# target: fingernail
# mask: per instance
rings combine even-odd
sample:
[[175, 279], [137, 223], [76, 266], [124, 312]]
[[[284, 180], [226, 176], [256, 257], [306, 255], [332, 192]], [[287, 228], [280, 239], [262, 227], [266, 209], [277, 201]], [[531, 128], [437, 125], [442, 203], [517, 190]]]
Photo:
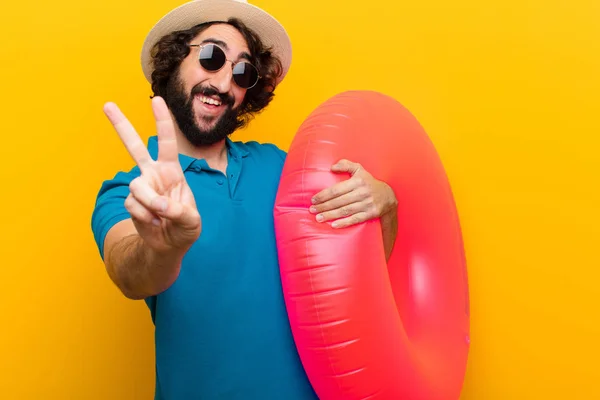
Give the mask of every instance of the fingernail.
[[153, 219], [152, 221], [153, 225], [158, 226], [160, 226], [161, 223], [159, 219]]
[[334, 228], [337, 228], [339, 224], [337, 221], [335, 222], [334, 222], [330, 225]]
[[312, 204], [316, 204], [316, 198], [312, 198], [311, 200]]
[[310, 207], [309, 210], [312, 214], [313, 213], [317, 212], [316, 207]]
[[317, 214], [316, 220], [320, 222], [323, 220], [323, 216], [319, 214], [318, 216]]

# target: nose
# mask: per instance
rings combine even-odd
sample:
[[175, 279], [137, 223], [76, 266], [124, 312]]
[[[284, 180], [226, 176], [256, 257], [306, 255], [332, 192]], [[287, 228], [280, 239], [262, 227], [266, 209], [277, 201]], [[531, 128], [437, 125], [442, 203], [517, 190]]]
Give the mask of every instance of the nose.
[[225, 65], [218, 71], [217, 70], [211, 78], [212, 87], [213, 85], [221, 93], [227, 93], [230, 91], [232, 83], [232, 68], [231, 64], [228, 60]]

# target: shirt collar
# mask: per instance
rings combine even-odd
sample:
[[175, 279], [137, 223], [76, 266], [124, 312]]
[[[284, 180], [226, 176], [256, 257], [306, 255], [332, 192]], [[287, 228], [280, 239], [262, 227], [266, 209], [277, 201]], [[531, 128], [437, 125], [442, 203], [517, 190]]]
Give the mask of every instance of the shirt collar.
[[[228, 136], [226, 139], [226, 144], [229, 153], [232, 157], [237, 158], [241, 158], [245, 157], [249, 154], [242, 144], [238, 142], [233, 142]], [[152, 159], [157, 160], [158, 156], [158, 141], [157, 136], [151, 136], [148, 140], [147, 148]], [[196, 159], [192, 157], [180, 153], [178, 155], [180, 164], [183, 171], [186, 171], [190, 166]]]

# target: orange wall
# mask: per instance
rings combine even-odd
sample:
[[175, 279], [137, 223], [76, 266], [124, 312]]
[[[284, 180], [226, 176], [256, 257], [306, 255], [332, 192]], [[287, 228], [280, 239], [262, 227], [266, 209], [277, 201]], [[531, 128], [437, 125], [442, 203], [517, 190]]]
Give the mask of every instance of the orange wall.
[[[391, 94], [411, 109], [431, 135], [447, 168], [462, 218], [468, 256], [472, 311], [472, 351], [462, 400], [599, 399], [600, 322], [598, 308], [600, 213], [599, 177], [600, 9], [596, 0], [537, 0], [375, 1], [359, 2], [307, 0], [300, 2], [259, 0], [255, 3], [275, 13], [288, 28], [295, 47], [294, 65], [273, 106], [236, 138], [272, 141], [287, 149], [296, 128], [313, 108], [330, 96], [346, 89], [375, 89]], [[129, 168], [132, 162], [101, 111], [104, 101], [117, 101], [145, 137], [153, 133], [148, 87], [141, 74], [138, 55], [145, 34], [155, 20], [179, 1], [108, 0], [97, 2], [62, 0], [55, 2], [2, 2], [0, 32], [2, 143], [0, 150], [1, 193], [0, 392], [6, 399], [150, 399], [153, 388], [152, 327], [144, 303], [125, 300], [107, 280], [90, 232], [90, 215], [100, 182], [118, 169]]]

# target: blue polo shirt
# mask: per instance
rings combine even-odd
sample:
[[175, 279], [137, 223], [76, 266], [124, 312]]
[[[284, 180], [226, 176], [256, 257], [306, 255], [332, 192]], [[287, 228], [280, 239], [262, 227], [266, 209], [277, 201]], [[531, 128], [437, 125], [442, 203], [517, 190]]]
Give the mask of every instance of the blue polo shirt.
[[[233, 142], [227, 139], [228, 161], [227, 174], [211, 169], [205, 160], [180, 155], [179, 159], [186, 179], [193, 193], [202, 221], [202, 234], [185, 256], [178, 279], [167, 291], [146, 300], [155, 328], [156, 378], [156, 400], [317, 400], [316, 396], [305, 374], [292, 337], [281, 288], [273, 216], [274, 202], [286, 153], [271, 144]], [[121, 172], [101, 186], [92, 217], [92, 230], [101, 255], [106, 234], [113, 224], [130, 217], [123, 204], [129, 192], [128, 185], [140, 172], [136, 166], [130, 172]], [[148, 144], [149, 153], [155, 160], [158, 154], [157, 137], [150, 137]]]

